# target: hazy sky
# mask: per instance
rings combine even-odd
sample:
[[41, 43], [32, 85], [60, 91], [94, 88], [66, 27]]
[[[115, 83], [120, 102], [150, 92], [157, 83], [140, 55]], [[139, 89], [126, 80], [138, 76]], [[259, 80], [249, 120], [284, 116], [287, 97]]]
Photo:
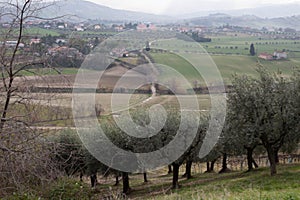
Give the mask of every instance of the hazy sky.
[[164, 14], [173, 15], [194, 12], [206, 10], [220, 10], [233, 9], [246, 8], [257, 7], [262, 6], [268, 4], [275, 4], [290, 3], [295, 2], [300, 3], [300, 0], [204, 0], [145, 0], [88, 0], [102, 5], [105, 5], [113, 8], [131, 10], [151, 13], [160, 14]]

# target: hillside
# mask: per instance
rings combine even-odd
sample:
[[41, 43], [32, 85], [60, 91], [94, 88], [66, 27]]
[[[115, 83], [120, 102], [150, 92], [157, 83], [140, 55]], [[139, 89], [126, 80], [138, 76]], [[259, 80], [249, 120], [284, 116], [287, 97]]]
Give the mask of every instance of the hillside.
[[300, 15], [288, 17], [282, 17], [267, 19], [269, 18], [261, 18], [254, 15], [233, 16], [226, 14], [222, 13], [218, 13], [216, 14], [212, 14], [208, 16], [204, 17], [193, 18], [189, 20], [188, 21], [196, 25], [207, 26], [220, 26], [228, 24], [230, 25], [246, 27], [260, 28], [265, 27], [272, 27], [291, 28], [295, 29], [300, 30], [300, 26], [299, 22], [300, 18]]
[[[132, 191], [128, 198], [129, 199], [169, 200], [175, 200], [182, 199], [186, 200], [193, 199], [224, 199], [228, 200], [245, 199], [265, 199], [280, 200], [284, 199], [289, 200], [298, 200], [300, 197], [299, 173], [300, 167], [298, 163], [294, 165], [279, 165], [280, 173], [273, 177], [269, 176], [267, 168], [261, 168], [250, 173], [236, 171], [224, 174], [213, 173], [197, 174], [193, 174], [193, 179], [187, 180], [181, 177], [180, 182], [181, 188], [177, 190], [171, 190], [170, 185], [173, 177], [161, 172], [155, 172], [149, 173], [149, 182], [144, 184], [142, 175], [130, 175]], [[27, 199], [114, 199], [128, 199], [126, 198], [121, 198], [120, 192], [122, 186], [112, 186], [115, 180], [111, 177], [105, 179], [101, 177], [96, 189], [91, 189], [87, 182], [87, 180], [79, 183], [78, 179], [67, 178], [60, 180], [56, 183], [44, 188], [39, 196], [33, 193]], [[9, 199], [25, 199], [16, 195]]]
[[48, 8], [42, 12], [41, 16], [46, 17], [50, 17], [66, 15], [68, 16], [67, 18], [72, 20], [83, 21], [89, 19], [97, 20], [118, 21], [135, 21], [158, 22], [162, 22], [166, 21], [171, 20], [171, 17], [157, 15], [138, 12], [122, 10], [114, 9], [104, 6], [99, 5], [88, 1], [82, 0], [59, 0], [55, 5]]
[[234, 16], [249, 15], [255, 15], [262, 18], [271, 18], [286, 17], [300, 14], [300, 4], [298, 3], [290, 3], [286, 4], [272, 5], [272, 4], [260, 7], [254, 8], [250, 8], [244, 9], [232, 10], [224, 13], [226, 13]]
[[300, 15], [300, 4], [298, 3], [288, 3], [284, 4], [268, 4], [263, 6], [252, 8], [239, 9], [225, 10], [204, 10], [196, 12], [182, 14], [176, 17], [185, 18], [185, 19], [190, 18], [194, 18], [206, 16], [211, 15], [209, 14], [222, 13], [227, 14], [232, 16], [253, 15], [257, 16], [261, 18], [271, 18], [286, 17], [296, 15]]
[[[188, 22], [196, 25], [207, 26], [220, 26], [228, 24], [237, 26], [258, 28], [267, 27], [273, 27], [292, 28], [300, 30], [300, 26], [299, 22], [300, 18], [300, 4], [271, 5], [263, 7], [245, 9], [216, 11], [215, 10], [196, 12], [198, 13], [187, 13], [177, 17], [173, 17], [162, 15], [158, 15], [140, 12], [116, 9], [101, 5], [85, 0], [59, 0], [54, 3], [56, 4], [43, 9], [38, 16], [46, 18], [52, 18], [65, 15], [64, 20], [75, 22], [80, 22], [90, 20], [95, 20], [111, 22], [152, 22], [162, 24], [173, 22], [179, 22], [183, 23]], [[5, 21], [9, 20], [7, 16], [2, 16], [0, 20]]]

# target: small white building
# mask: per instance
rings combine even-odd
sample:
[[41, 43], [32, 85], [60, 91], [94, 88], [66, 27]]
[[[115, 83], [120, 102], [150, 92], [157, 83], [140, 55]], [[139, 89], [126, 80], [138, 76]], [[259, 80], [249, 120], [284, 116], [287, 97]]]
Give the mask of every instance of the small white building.
[[10, 47], [16, 47], [17, 46], [18, 43], [18, 45], [18, 47], [23, 48], [25, 47], [25, 44], [23, 43], [19, 43], [19, 45], [18, 42], [19, 41], [6, 41], [4, 42], [5, 46]]
[[55, 43], [59, 44], [62, 43], [60, 44], [65, 44], [67, 41], [65, 39], [61, 39], [60, 38], [56, 39]]
[[100, 30], [101, 28], [101, 26], [97, 24], [98, 25], [94, 25], [94, 29], [96, 30]]
[[79, 32], [83, 32], [85, 29], [83, 27], [79, 26], [75, 26], [74, 29]]
[[46, 29], [50, 29], [51, 27], [51, 25], [47, 24], [45, 24], [44, 27]]
[[36, 44], [40, 44], [41, 43], [41, 39], [39, 38], [32, 38], [34, 39], [30, 39], [30, 45]]
[[286, 52], [279, 51], [275, 51], [273, 55], [276, 60], [287, 59], [288, 57]]

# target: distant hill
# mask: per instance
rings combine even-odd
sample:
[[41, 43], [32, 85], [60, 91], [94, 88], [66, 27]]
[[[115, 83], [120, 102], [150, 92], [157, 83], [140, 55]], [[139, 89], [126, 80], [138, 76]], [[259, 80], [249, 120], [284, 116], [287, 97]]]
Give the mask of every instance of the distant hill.
[[300, 30], [300, 25], [299, 21], [300, 19], [300, 15], [288, 17], [268, 18], [261, 18], [254, 15], [232, 16], [227, 14], [219, 13], [217, 14], [212, 14], [208, 16], [195, 18], [189, 19], [191, 20], [186, 20], [186, 21], [196, 25], [207, 26], [220, 26], [228, 24], [230, 25], [246, 27], [260, 28], [265, 27], [272, 27], [291, 28], [295, 29]]
[[[204, 13], [200, 13], [188, 14], [181, 17], [187, 19], [186, 21], [191, 22], [194, 24], [208, 26], [218, 26], [226, 24], [259, 28], [266, 27], [279, 27], [286, 28], [288, 27], [300, 30], [300, 4], [286, 4], [282, 5], [271, 5], [262, 7], [247, 9], [225, 11], [221, 13], [214, 13], [211, 11]], [[42, 12], [42, 15], [46, 17], [51, 17], [64, 15], [68, 15], [67, 19], [74, 21], [84, 21], [89, 19], [94, 20], [118, 21], [127, 22], [149, 22], [164, 23], [177, 21], [177, 19], [171, 17], [132, 11], [114, 9], [87, 1], [83, 0], [58, 0], [56, 5], [48, 8]], [[206, 14], [209, 16], [202, 16], [189, 19], [188, 16], [198, 16], [201, 14]]]
[[235, 10], [229, 11], [228, 14], [236, 16], [245, 15], [255, 15], [259, 17], [266, 18], [270, 18], [287, 17], [295, 15], [300, 15], [300, 4], [298, 3], [293, 3], [291, 4], [271, 5], [269, 5], [261, 7], [245, 9]]
[[300, 15], [300, 4], [298, 3], [290, 3], [288, 4], [282, 4], [272, 5], [272, 4], [254, 8], [241, 9], [229, 10], [208, 10], [190, 13], [178, 16], [178, 17], [187, 19], [188, 18], [193, 18], [207, 16], [211, 14], [220, 13], [229, 14], [227, 15], [235, 16], [250, 15], [254, 15], [263, 18], [272, 18], [287, 17], [295, 15]]
[[[300, 4], [294, 3], [295, 4], [272, 5], [261, 7], [248, 9], [234, 10], [228, 10], [219, 12], [213, 11], [204, 11], [196, 13], [191, 13], [180, 16], [180, 19], [174, 17], [124, 10], [114, 9], [94, 3], [84, 0], [58, 0], [54, 6], [48, 7], [40, 12], [40, 17], [54, 18], [52, 17], [67, 15], [63, 20], [68, 20], [78, 22], [90, 20], [94, 20], [116, 22], [153, 22], [157, 23], [178, 22], [184, 23], [187, 22], [197, 25], [208, 26], [221, 26], [226, 24], [247, 27], [254, 27], [258, 28], [267, 27], [273, 27], [292, 28], [300, 30]], [[0, 20], [5, 21], [8, 19], [3, 16]]]
[[149, 22], [164, 22], [172, 20], [172, 18], [167, 16], [163, 16], [145, 13], [139, 12], [130, 11], [114, 9], [87, 1], [83, 0], [59, 0], [55, 5], [45, 9], [41, 14], [41, 16], [48, 17], [60, 16], [64, 15], [68, 15], [68, 19], [79, 21], [82, 21], [90, 19], [95, 20], [121, 21], [126, 21]]

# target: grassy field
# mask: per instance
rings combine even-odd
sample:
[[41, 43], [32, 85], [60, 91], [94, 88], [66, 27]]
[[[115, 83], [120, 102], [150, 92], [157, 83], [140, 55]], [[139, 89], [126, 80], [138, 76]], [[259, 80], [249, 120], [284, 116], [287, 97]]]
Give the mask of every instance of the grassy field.
[[283, 165], [279, 167], [279, 174], [271, 178], [268, 168], [262, 168], [250, 173], [240, 172], [241, 171], [224, 174], [219, 174], [215, 173], [209, 174], [194, 174], [191, 180], [180, 179], [181, 188], [178, 190], [171, 190], [170, 187], [172, 180], [172, 176], [166, 176], [161, 172], [158, 174], [153, 174], [149, 173], [149, 178], [150, 182], [147, 184], [142, 183], [143, 179], [141, 175], [136, 175], [131, 177], [131, 186], [133, 191], [129, 196], [130, 199], [172, 200], [215, 199], [248, 199], [279, 200], [283, 199], [290, 200], [296, 200], [300, 199], [300, 165]]
[[281, 39], [277, 39], [265, 37], [254, 37], [247, 36], [249, 37], [231, 36], [226, 36], [222, 37], [213, 37], [211, 43], [202, 43], [202, 46], [210, 53], [217, 53], [224, 54], [229, 53], [245, 55], [249, 55], [249, 48], [251, 43], [253, 43], [256, 49], [256, 52], [259, 53], [265, 52], [272, 53], [276, 50], [281, 50], [285, 49], [287, 51], [298, 51], [300, 46], [299, 42], [293, 40]]
[[[31, 114], [29, 118], [29, 115], [26, 120], [33, 123], [33, 126], [58, 127], [74, 127], [74, 124], [72, 112], [72, 94], [61, 93], [55, 94], [47, 93], [41, 93], [25, 94], [17, 93], [25, 97], [31, 100], [29, 100], [26, 105], [17, 104], [15, 109], [9, 110], [9, 116], [15, 116], [19, 114], [17, 113]], [[138, 107], [143, 105], [143, 101], [149, 97], [149, 95], [133, 94], [130, 99], [129, 105], [128, 106], [126, 100], [127, 95], [123, 94], [118, 94], [116, 104], [114, 107], [116, 111], [122, 111]], [[111, 104], [112, 98], [112, 94], [95, 94], [95, 101], [97, 105], [101, 105], [103, 118], [112, 114], [112, 108]], [[15, 97], [11, 101], [16, 101], [20, 99]], [[160, 102], [157, 98], [153, 103]], [[152, 102], [147, 102], [148, 105], [152, 104]], [[165, 100], [165, 97], [160, 98]], [[86, 94], [80, 94], [83, 96]], [[204, 104], [207, 105], [208, 103]]]
[[[28, 101], [26, 105], [17, 104], [14, 109], [9, 110], [8, 116], [16, 116], [20, 113], [24, 113], [24, 117], [29, 114], [31, 114], [25, 119], [20, 115], [20, 119], [30, 122], [32, 126], [43, 127], [60, 127], [65, 128], [70, 127], [74, 127], [74, 124], [72, 112], [72, 94], [61, 93], [55, 94], [47, 93], [42, 93], [24, 94], [18, 93], [18, 95], [22, 95], [30, 100]], [[170, 109], [181, 108], [175, 95], [163, 95], [151, 98], [152, 99], [147, 100], [150, 96], [147, 94], [135, 94], [131, 95], [129, 105], [126, 100], [129, 96], [126, 94], [115, 94], [115, 104], [113, 105], [114, 113], [112, 109], [112, 94], [96, 94], [95, 99], [96, 105], [101, 105], [102, 110], [100, 119], [104, 119], [113, 115], [111, 114], [119, 114], [125, 111], [140, 109], [142, 110], [147, 109], [154, 105], [158, 104], [164, 106], [166, 110]], [[208, 113], [211, 106], [210, 95], [197, 95], [197, 99], [199, 107], [199, 112], [204, 113]], [[192, 96], [188, 95], [184, 96], [179, 96], [185, 105], [191, 105], [192, 107], [185, 106], [185, 109], [193, 109], [195, 105], [189, 102], [194, 102]], [[18, 101], [19, 99], [15, 97], [11, 101]], [[81, 97], [87, 94], [80, 94]]]
[[[116, 96], [113, 98], [117, 100], [114, 109], [119, 111], [137, 108], [142, 107], [151, 107], [152, 105], [159, 104], [165, 106], [169, 106], [171, 105], [175, 107], [177, 105], [179, 106], [176, 96], [172, 95], [162, 95], [154, 97], [145, 102], [145, 100], [151, 96], [147, 94], [135, 94], [131, 95], [128, 106], [126, 100], [130, 94], [113, 94]], [[35, 94], [27, 95], [26, 97], [31, 99], [31, 103], [34, 103], [36, 105], [59, 107], [70, 109], [72, 108], [72, 94], [60, 93], [58, 94], [45, 93], [41, 94]], [[95, 100], [96, 104], [100, 104], [103, 111], [102, 115], [110, 115], [112, 111], [111, 106], [112, 98], [112, 94], [95, 94]], [[197, 95], [197, 99], [199, 103], [199, 109], [204, 111], [210, 109], [210, 95]], [[193, 100], [193, 96], [187, 95], [183, 96], [178, 96], [185, 101], [187, 105]], [[86, 94], [80, 94], [80, 96], [84, 96]], [[15, 97], [13, 100], [17, 100]]]
[[[249, 51], [251, 43], [253, 43], [255, 47], [257, 54], [264, 52], [272, 53], [276, 50], [280, 51], [285, 50], [288, 52], [298, 52], [300, 47], [300, 42], [296, 40], [280, 39], [276, 39], [269, 36], [260, 37], [247, 35], [248, 36], [233, 36], [228, 35], [224, 36], [211, 36], [212, 41], [210, 42], [203, 43], [189, 42], [181, 40], [168, 40], [153, 42], [152, 46], [156, 48], [178, 50], [185, 51], [202, 52], [204, 50], [211, 54], [228, 54], [249, 55], [250, 53]], [[300, 53], [296, 53], [296, 57], [300, 57]], [[206, 37], [210, 37], [209, 35]]]
[[55, 36], [59, 36], [60, 34], [59, 32], [55, 30], [51, 30], [47, 29], [34, 27], [35, 28], [26, 28], [24, 33], [25, 35], [40, 36], [40, 37], [48, 35]]
[[239, 74], [243, 74], [250, 75], [254, 77], [258, 76], [255, 70], [257, 66], [258, 62], [259, 63], [269, 71], [272, 72], [276, 72], [281, 71], [283, 74], [290, 75], [295, 67], [299, 67], [299, 61], [294, 59], [278, 61], [267, 61], [259, 59], [256, 57], [249, 56], [227, 55], [215, 55], [217, 56], [212, 56], [212, 58], [216, 64], [225, 80], [229, 80], [234, 73]]
[[[39, 69], [35, 69], [23, 70], [20, 72], [19, 71], [19, 75], [25, 76], [29, 76], [42, 75], [42, 76], [47, 75], [57, 75], [61, 74], [66, 75], [75, 75], [77, 74], [79, 69], [77, 68], [58, 68], [54, 70], [55, 69], [49, 68], [43, 68]], [[88, 73], [89, 72], [93, 72], [93, 70], [84, 69], [84, 71]]]
[[[229, 84], [233, 74], [237, 74], [241, 75], [244, 74], [249, 75], [255, 77], [257, 76], [256, 68], [258, 63], [264, 66], [268, 71], [273, 72], [277, 72], [279, 71], [286, 75], [291, 75], [293, 69], [300, 66], [300, 60], [296, 59], [283, 60], [279, 61], [267, 61], [259, 59], [257, 57], [242, 55], [212, 55], [211, 58], [218, 68], [225, 82], [225, 83]], [[154, 53], [154, 52], [150, 54], [156, 63], [164, 64], [173, 68], [183, 75], [189, 80], [192, 85], [195, 80], [203, 82], [199, 74], [192, 65], [185, 60], [179, 56], [173, 53]], [[201, 64], [209, 73], [209, 69], [210, 63], [206, 64], [205, 62], [207, 58], [200, 59], [204, 55], [190, 54], [200, 61], [204, 60]]]
[[[56, 30], [52, 30], [41, 28], [35, 27], [33, 28], [25, 28], [24, 30], [24, 34], [27, 35], [34, 37], [36, 36], [40, 37], [48, 35], [54, 36], [58, 36], [61, 34]], [[8, 33], [6, 32], [10, 30], [5, 28], [0, 28], [0, 34], [3, 34]], [[16, 34], [18, 30], [16, 29], [14, 31]]]
[[[177, 190], [171, 190], [172, 175], [166, 175], [166, 171], [160, 171], [148, 173], [148, 183], [143, 183], [143, 179], [142, 175], [130, 175], [130, 182], [132, 191], [125, 199], [171, 200], [204, 200], [208, 199], [223, 200], [252, 200], [256, 199], [267, 200], [300, 200], [300, 164], [297, 165], [282, 165], [278, 166], [279, 172], [276, 176], [270, 177], [268, 168], [261, 168], [250, 173], [240, 172], [234, 172], [223, 174], [212, 173], [206, 174], [194, 174], [192, 180], [185, 180], [185, 178], [180, 178], [180, 182], [181, 188]], [[112, 177], [106, 178], [99, 177], [100, 184], [95, 189], [91, 189], [87, 179], [82, 183], [76, 178], [66, 178], [59, 180], [43, 189], [38, 193], [17, 194], [6, 199], [56, 199], [71, 199], [75, 200], [100, 199], [108, 198], [106, 199], [123, 199], [119, 194], [123, 186], [113, 186], [114, 180]]]
[[[174, 69], [181, 74], [192, 83], [192, 82], [196, 80], [200, 82], [203, 82], [203, 80], [200, 75], [198, 71], [188, 62], [175, 54], [167, 53], [151, 53], [150, 55], [155, 62], [156, 63], [172, 67]], [[171, 75], [166, 72], [165, 74], [162, 74], [162, 72], [160, 72], [161, 73], [160, 75], [165, 78], [175, 78], [173, 77], [168, 77]]]
[[[195, 71], [188, 62], [176, 55], [176, 54], [181, 55], [184, 53], [192, 58], [198, 59], [204, 69], [212, 66], [207, 62], [208, 53], [219, 69], [226, 83], [230, 83], [230, 79], [234, 73], [251, 75], [255, 77], [257, 74], [255, 71], [257, 64], [259, 63], [272, 72], [280, 71], [284, 74], [291, 75], [292, 69], [300, 66], [300, 53], [298, 52], [300, 48], [300, 42], [294, 40], [282, 39], [275, 39], [269, 36], [262, 37], [245, 35], [241, 36], [228, 35], [226, 36], [212, 36], [212, 42], [204, 43], [189, 42], [178, 39], [157, 41], [153, 42], [153, 49], [164, 49], [174, 52], [172, 53], [163, 53], [154, 51], [151, 54], [155, 62], [167, 65], [172, 67], [189, 79], [190, 83], [199, 79], [199, 75]], [[249, 56], [249, 48], [251, 43], [253, 43], [255, 47], [257, 55], [262, 52], [266, 52], [272, 54], [276, 50], [284, 50], [288, 52], [288, 60], [272, 61], [267, 61], [260, 59], [256, 56]]]
[[247, 199], [251, 200], [254, 199], [274, 200], [276, 199], [280, 200], [284, 199], [289, 200], [295, 200], [300, 199], [300, 168], [299, 164], [294, 166], [280, 166], [279, 169], [280, 170], [279, 174], [273, 177], [270, 177], [268, 169], [264, 168], [250, 173], [236, 172], [222, 175], [216, 174], [202, 174], [195, 177], [194, 180], [182, 182], [183, 187], [177, 191], [173, 191], [167, 195], [160, 195], [154, 198], [150, 197], [149, 199], [174, 200], [182, 199], [186, 200], [191, 199]]
[[[72, 37], [79, 37], [83, 38], [96, 37], [98, 36], [101, 37], [105, 36], [106, 37], [115, 35], [118, 32], [108, 31], [95, 31], [89, 30], [81, 32], [72, 30], [56, 29], [48, 29], [37, 27], [26, 27], [24, 30], [24, 35], [32, 37], [43, 37], [48, 35], [55, 36], [67, 35], [67, 38]], [[3, 35], [5, 35], [9, 29], [4, 28], [0, 27], [0, 36]], [[16, 33], [19, 31], [16, 29], [12, 30]]]

